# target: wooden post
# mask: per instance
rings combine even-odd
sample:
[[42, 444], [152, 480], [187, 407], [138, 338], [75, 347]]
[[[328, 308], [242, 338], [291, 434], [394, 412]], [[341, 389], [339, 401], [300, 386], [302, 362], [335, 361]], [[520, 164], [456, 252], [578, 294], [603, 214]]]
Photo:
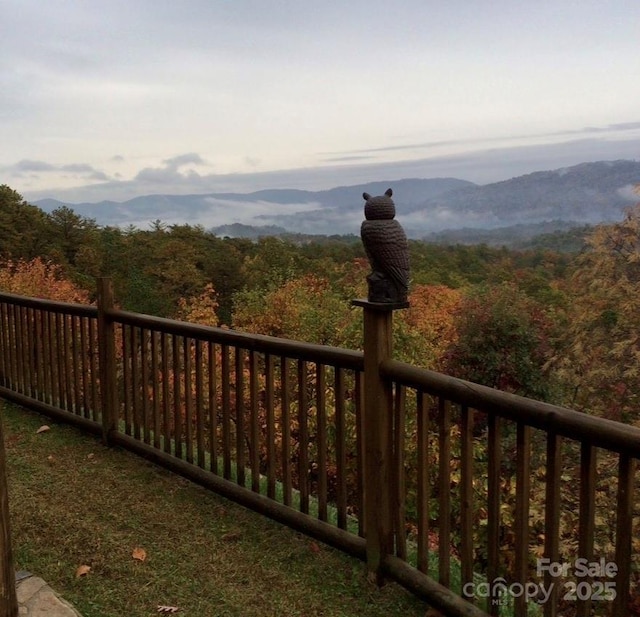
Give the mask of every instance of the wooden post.
[[110, 445], [110, 435], [117, 430], [118, 426], [118, 401], [115, 344], [115, 331], [114, 324], [107, 312], [113, 309], [114, 305], [112, 284], [111, 279], [102, 276], [98, 280], [97, 293], [98, 315], [98, 341], [100, 366], [99, 370], [101, 387], [100, 392], [103, 439], [104, 445]]
[[364, 409], [363, 428], [364, 450], [364, 521], [365, 525], [367, 569], [369, 578], [379, 584], [383, 584], [382, 563], [384, 556], [393, 553], [393, 526], [391, 508], [391, 500], [396, 491], [392, 484], [392, 446], [393, 442], [392, 391], [391, 384], [381, 379], [379, 369], [381, 362], [392, 356], [392, 310], [408, 307], [408, 303], [396, 304], [373, 303], [366, 300], [352, 300], [353, 304], [364, 308]]
[[1, 419], [0, 422], [0, 617], [18, 617], [18, 607], [15, 583], [15, 575], [12, 554], [10, 531], [8, 492], [6, 473], [6, 463], [4, 445], [4, 438]]

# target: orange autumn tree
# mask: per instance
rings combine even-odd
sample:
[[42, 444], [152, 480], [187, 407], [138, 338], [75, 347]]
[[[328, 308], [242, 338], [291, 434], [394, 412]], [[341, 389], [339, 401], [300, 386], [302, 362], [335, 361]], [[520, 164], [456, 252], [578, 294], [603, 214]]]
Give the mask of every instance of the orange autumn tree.
[[38, 257], [29, 261], [23, 260], [12, 261], [8, 260], [0, 265], [0, 291], [26, 296], [44, 298], [57, 301], [84, 304], [90, 304], [90, 297], [88, 292], [80, 288], [64, 276], [61, 267]]
[[178, 311], [177, 318], [192, 323], [210, 326], [218, 326], [218, 317], [217, 312], [219, 305], [216, 292], [213, 283], [208, 283], [199, 295], [187, 298], [180, 298], [178, 302]]
[[351, 308], [349, 299], [344, 298], [343, 293], [326, 278], [312, 273], [288, 281], [273, 290], [249, 290], [241, 293], [236, 296], [232, 327], [244, 331], [298, 340], [318, 344], [338, 346], [350, 346], [357, 340], [358, 322], [357, 313]]
[[394, 354], [399, 360], [436, 370], [441, 367], [441, 358], [449, 346], [457, 340], [456, 323], [456, 312], [462, 300], [462, 294], [459, 290], [440, 285], [415, 285], [410, 291], [409, 298], [410, 308], [396, 312], [394, 331]]

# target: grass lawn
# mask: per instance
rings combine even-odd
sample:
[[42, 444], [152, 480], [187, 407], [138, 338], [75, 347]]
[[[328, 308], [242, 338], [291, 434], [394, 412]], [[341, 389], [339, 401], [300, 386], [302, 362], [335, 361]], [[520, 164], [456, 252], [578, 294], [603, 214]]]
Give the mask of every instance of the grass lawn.
[[[379, 589], [366, 582], [363, 563], [256, 514], [120, 449], [107, 449], [97, 440], [39, 415], [4, 403], [3, 414], [8, 469], [13, 549], [16, 567], [40, 576], [87, 617], [144, 617], [158, 614], [158, 605], [176, 606], [185, 617], [385, 616], [424, 617], [426, 606], [394, 583]], [[133, 559], [134, 549], [145, 549], [145, 560]], [[79, 566], [90, 566], [88, 574], [76, 578]], [[48, 425], [51, 429], [37, 434], [40, 426]]]

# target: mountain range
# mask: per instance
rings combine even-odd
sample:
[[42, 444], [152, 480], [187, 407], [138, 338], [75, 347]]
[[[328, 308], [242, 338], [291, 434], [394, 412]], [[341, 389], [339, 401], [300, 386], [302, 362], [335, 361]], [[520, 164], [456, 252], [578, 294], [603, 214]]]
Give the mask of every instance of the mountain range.
[[634, 188], [640, 181], [640, 161], [618, 160], [585, 163], [551, 171], [540, 171], [483, 186], [458, 178], [412, 179], [389, 180], [317, 191], [290, 189], [271, 189], [248, 193], [218, 193], [187, 195], [146, 195], [123, 202], [110, 202], [66, 204], [52, 198], [32, 202], [48, 213], [64, 205], [103, 226], [130, 226], [148, 228], [151, 222], [201, 225], [219, 235], [275, 235], [282, 233], [329, 235], [357, 234], [363, 217], [363, 191], [377, 196], [392, 187], [397, 215], [409, 237], [420, 238], [451, 230], [493, 230], [506, 227], [558, 229], [620, 219], [625, 209], [640, 199]]

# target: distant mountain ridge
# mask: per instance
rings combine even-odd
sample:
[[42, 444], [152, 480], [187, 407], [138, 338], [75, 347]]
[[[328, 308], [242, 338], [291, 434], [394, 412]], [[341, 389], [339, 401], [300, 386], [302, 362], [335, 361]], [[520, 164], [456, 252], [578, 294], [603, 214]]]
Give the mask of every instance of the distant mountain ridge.
[[575, 166], [551, 171], [537, 172], [496, 183], [480, 186], [465, 187], [438, 197], [427, 200], [411, 211], [415, 215], [411, 219], [414, 227], [418, 226], [418, 221], [426, 215], [426, 227], [432, 229], [434, 220], [445, 220], [450, 217], [457, 221], [464, 220], [464, 226], [489, 229], [509, 225], [525, 223], [532, 224], [555, 220], [591, 224], [619, 219], [624, 209], [635, 202], [640, 201], [640, 195], [634, 193], [633, 188], [640, 183], [640, 162], [623, 160], [607, 162], [585, 163]]
[[455, 178], [403, 179], [337, 187], [321, 191], [307, 191], [295, 189], [268, 189], [246, 194], [232, 193], [217, 193], [194, 195], [151, 195], [138, 197], [121, 203], [105, 201], [97, 203], [66, 204], [53, 199], [40, 200], [33, 203], [47, 212], [66, 205], [83, 217], [92, 218], [100, 225], [148, 227], [151, 222], [158, 220], [168, 224], [199, 224], [221, 235], [275, 235], [281, 230], [291, 233], [333, 235], [358, 233], [363, 216], [362, 193], [381, 194], [389, 187], [393, 188], [398, 218], [410, 237], [422, 237], [438, 232], [465, 228], [492, 229], [514, 225], [535, 225], [556, 220], [560, 226], [589, 224], [620, 219], [625, 208], [640, 200], [632, 188], [640, 182], [640, 161], [619, 160], [588, 163], [551, 171], [540, 171], [484, 186]]

